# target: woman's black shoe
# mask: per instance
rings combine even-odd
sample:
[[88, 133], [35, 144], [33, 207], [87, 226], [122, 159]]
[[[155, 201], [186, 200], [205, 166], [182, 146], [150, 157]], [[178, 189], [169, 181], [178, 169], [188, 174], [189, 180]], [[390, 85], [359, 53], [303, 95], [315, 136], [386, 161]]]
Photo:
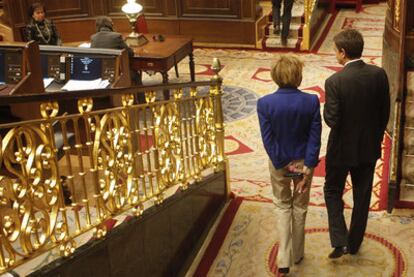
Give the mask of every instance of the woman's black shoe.
[[289, 267], [285, 267], [287, 268], [279, 268], [278, 271], [279, 273], [284, 274], [288, 274], [289, 272]]

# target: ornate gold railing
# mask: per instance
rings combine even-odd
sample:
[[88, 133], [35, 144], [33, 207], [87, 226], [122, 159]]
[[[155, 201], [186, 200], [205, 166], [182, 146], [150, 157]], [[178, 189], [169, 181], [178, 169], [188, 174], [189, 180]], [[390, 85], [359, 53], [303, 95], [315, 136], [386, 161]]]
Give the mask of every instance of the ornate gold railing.
[[301, 45], [301, 50], [306, 51], [306, 50], [310, 50], [311, 34], [311, 20], [313, 11], [317, 2], [317, 0], [304, 0], [304, 18], [305, 20], [303, 28], [303, 39]]
[[[136, 217], [141, 214], [148, 203], [160, 204], [170, 187], [177, 186], [183, 189], [202, 178], [205, 169], [224, 170], [227, 164], [224, 154], [224, 133], [221, 100], [221, 79], [218, 75], [220, 68], [217, 60], [214, 67], [216, 74], [211, 81], [162, 86], [95, 91], [61, 92], [48, 95], [12, 96], [0, 99], [12, 103], [34, 101], [41, 102], [42, 119], [0, 125], [0, 130], [4, 135], [0, 140], [0, 164], [1, 168], [0, 183], [0, 219], [2, 229], [0, 235], [0, 272], [5, 272], [51, 249], [59, 249], [61, 256], [70, 256], [79, 245], [77, 239], [82, 235], [93, 230], [95, 238], [104, 237], [107, 231], [104, 223], [109, 219], [126, 212], [132, 212]], [[122, 106], [103, 110], [94, 110], [95, 96], [108, 96], [119, 95], [122, 99]], [[57, 100], [77, 99], [78, 113], [62, 115]], [[172, 90], [173, 99], [169, 101], [155, 101], [156, 91]], [[145, 93], [146, 104], [134, 104], [135, 93]], [[72, 204], [65, 203], [64, 191], [70, 191]], [[205, 93], [200, 94], [200, 88], [209, 86]]]

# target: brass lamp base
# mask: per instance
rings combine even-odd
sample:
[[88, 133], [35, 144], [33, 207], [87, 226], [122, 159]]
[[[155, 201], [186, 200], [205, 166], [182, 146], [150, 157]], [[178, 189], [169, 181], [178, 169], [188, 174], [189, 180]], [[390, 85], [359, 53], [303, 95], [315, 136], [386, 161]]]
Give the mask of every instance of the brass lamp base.
[[128, 46], [133, 47], [138, 47], [143, 45], [147, 43], [148, 43], [148, 39], [142, 34], [138, 34], [134, 32], [132, 32], [129, 36], [125, 38], [125, 41]]

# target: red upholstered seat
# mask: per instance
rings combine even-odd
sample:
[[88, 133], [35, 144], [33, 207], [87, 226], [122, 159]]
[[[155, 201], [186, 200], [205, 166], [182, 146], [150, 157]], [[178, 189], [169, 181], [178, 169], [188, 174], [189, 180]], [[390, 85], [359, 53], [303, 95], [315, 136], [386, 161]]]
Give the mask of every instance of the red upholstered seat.
[[148, 33], [148, 29], [146, 21], [144, 14], [141, 14], [137, 19], [137, 21], [135, 27], [135, 31], [138, 33]]

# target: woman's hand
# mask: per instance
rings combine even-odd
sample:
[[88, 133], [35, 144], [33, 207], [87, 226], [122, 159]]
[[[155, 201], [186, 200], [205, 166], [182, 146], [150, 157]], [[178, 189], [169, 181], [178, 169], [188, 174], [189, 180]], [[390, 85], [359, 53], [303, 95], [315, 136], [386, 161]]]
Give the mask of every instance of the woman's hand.
[[308, 168], [307, 166], [303, 166], [302, 172], [304, 173], [303, 177], [296, 186], [296, 191], [299, 193], [305, 193], [309, 188], [310, 190], [311, 181], [313, 173], [313, 168]]

